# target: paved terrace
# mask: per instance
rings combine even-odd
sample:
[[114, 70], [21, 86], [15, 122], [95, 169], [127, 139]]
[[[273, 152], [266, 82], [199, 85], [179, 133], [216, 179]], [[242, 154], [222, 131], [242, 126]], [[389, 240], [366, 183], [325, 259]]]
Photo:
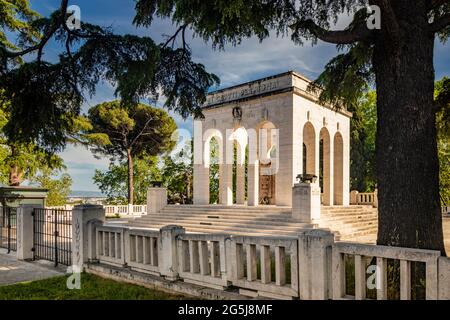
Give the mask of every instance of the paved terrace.
[[26, 262], [17, 260], [15, 252], [7, 254], [5, 249], [0, 249], [0, 286], [45, 279], [64, 274], [64, 270], [59, 268], [54, 268], [52, 262]]

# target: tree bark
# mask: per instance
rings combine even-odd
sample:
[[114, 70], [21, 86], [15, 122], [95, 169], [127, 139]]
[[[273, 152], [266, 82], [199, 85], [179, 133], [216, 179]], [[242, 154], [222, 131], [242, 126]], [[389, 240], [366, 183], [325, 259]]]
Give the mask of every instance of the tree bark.
[[134, 201], [134, 164], [132, 156], [131, 151], [129, 148], [127, 151], [128, 176], [128, 203], [133, 205]]
[[439, 250], [445, 256], [439, 193], [439, 165], [437, 151], [436, 115], [433, 105], [434, 85], [435, 76], [433, 62], [434, 37], [428, 29], [426, 1], [416, 1], [413, 6], [409, 1], [397, 1], [393, 6], [400, 29], [400, 37], [390, 37], [389, 32], [383, 25], [376, 40], [373, 61], [376, 76], [378, 121], [376, 148], [376, 167], [378, 184], [379, 214], [378, 244], [383, 245]]
[[[23, 181], [24, 172], [20, 169], [18, 165], [17, 165], [13, 163], [10, 165], [9, 176], [9, 186], [20, 186]], [[18, 151], [14, 145], [10, 145], [11, 151], [11, 156], [13, 159], [18, 155]]]
[[17, 165], [13, 165], [10, 167], [9, 178], [9, 186], [20, 186], [23, 181], [23, 173], [19, 168]]

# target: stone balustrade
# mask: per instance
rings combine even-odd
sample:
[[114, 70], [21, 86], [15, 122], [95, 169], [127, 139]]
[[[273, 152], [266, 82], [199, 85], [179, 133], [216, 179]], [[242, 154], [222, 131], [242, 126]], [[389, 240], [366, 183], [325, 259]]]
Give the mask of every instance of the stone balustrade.
[[125, 234], [125, 228], [121, 228], [105, 226], [97, 226], [95, 230], [96, 248], [95, 257], [99, 262], [117, 265], [121, 266], [125, 265], [126, 261], [125, 244], [124, 240]]
[[[96, 219], [86, 225], [89, 233], [87, 247], [92, 248], [87, 265], [99, 263], [104, 266], [148, 274], [170, 281], [180, 281], [220, 290], [224, 290], [231, 286], [238, 288], [240, 293], [245, 296], [281, 299], [367, 299], [366, 292], [368, 284], [368, 276], [375, 274], [376, 299], [388, 299], [387, 288], [387, 278], [388, 261], [398, 260], [400, 268], [400, 298], [407, 300], [411, 299], [411, 265], [417, 262], [425, 264], [426, 275], [425, 288], [427, 299], [450, 299], [450, 259], [440, 256], [439, 252], [435, 251], [341, 242], [336, 242], [332, 233], [321, 229], [308, 229], [300, 232], [298, 237], [265, 237], [186, 233], [183, 228], [176, 226], [167, 226], [158, 230], [142, 229], [108, 224]], [[346, 256], [354, 261], [353, 270], [349, 270], [345, 260]], [[354, 287], [354, 292], [351, 296], [347, 291], [350, 282]], [[355, 279], [349, 279], [349, 274], [353, 274]]]
[[147, 214], [147, 205], [123, 205], [111, 206], [107, 205], [109, 206], [104, 206], [105, 212], [107, 216], [119, 215], [124, 216], [124, 215], [129, 216], [138, 216], [142, 215]]
[[184, 281], [209, 287], [218, 288], [222, 288], [229, 287], [227, 261], [227, 256], [226, 243], [229, 237], [225, 235], [209, 234], [182, 234], [177, 237], [178, 265], [179, 275]]
[[275, 298], [284, 297], [299, 297], [298, 276], [298, 239], [294, 238], [270, 237], [252, 237], [240, 236], [230, 238], [228, 257], [232, 283], [239, 288], [252, 290], [262, 296]]
[[353, 205], [371, 205], [375, 207], [378, 207], [378, 198], [377, 191], [370, 193], [361, 193], [357, 191], [353, 190], [350, 194], [350, 204]]
[[[118, 215], [123, 216], [139, 216], [147, 214], [147, 205], [108, 205], [104, 206], [106, 216], [114, 216]], [[69, 210], [73, 210], [74, 206], [72, 205], [65, 205], [63, 206], [47, 207], [47, 209]]]
[[[387, 259], [400, 261], [400, 299], [405, 300], [411, 300], [411, 262], [420, 262], [425, 264], [426, 272], [426, 299], [434, 300], [438, 298], [438, 261], [441, 252], [435, 251], [405, 248], [338, 242], [332, 246], [332, 275], [333, 299], [353, 298], [357, 300], [362, 300], [366, 298], [366, 290], [368, 283], [366, 276], [368, 269], [367, 263], [374, 258], [376, 262], [374, 270], [375, 278], [374, 278], [377, 291], [377, 300], [385, 300], [388, 298], [387, 267]], [[346, 275], [344, 254], [354, 258], [354, 289], [355, 295], [351, 297], [346, 292]], [[450, 272], [447, 268], [446, 272]]]

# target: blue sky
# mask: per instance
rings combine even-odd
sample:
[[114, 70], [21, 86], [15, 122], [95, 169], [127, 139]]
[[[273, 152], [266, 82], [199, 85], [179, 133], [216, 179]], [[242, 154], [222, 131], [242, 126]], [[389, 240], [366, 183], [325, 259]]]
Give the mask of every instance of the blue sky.
[[[327, 62], [336, 54], [335, 46], [320, 42], [314, 47], [307, 43], [302, 47], [294, 45], [289, 38], [277, 38], [273, 36], [261, 43], [256, 39], [247, 39], [238, 47], [227, 46], [224, 51], [214, 51], [209, 43], [205, 43], [200, 39], [191, 37], [189, 41], [192, 51], [194, 60], [204, 64], [209, 72], [213, 72], [221, 78], [221, 87], [225, 87], [290, 70], [295, 70], [312, 79], [318, 76]], [[158, 42], [162, 41], [165, 35], [173, 34], [176, 28], [168, 21], [157, 20], [149, 29], [137, 28], [132, 25], [134, 14], [134, 0], [73, 0], [69, 3], [81, 7], [81, 19], [86, 22], [111, 27], [116, 33], [149, 36]], [[81, 147], [68, 146], [66, 150], [61, 154], [74, 181], [72, 190], [99, 191], [92, 181], [95, 169], [106, 170], [108, 166], [108, 159], [95, 159], [89, 151]], [[444, 45], [437, 43], [435, 50], [435, 58], [436, 80], [450, 74], [450, 44]], [[85, 111], [98, 103], [114, 99], [114, 88], [105, 83], [99, 85], [95, 96], [86, 103], [83, 109]], [[35, 10], [45, 15], [55, 10], [59, 7], [60, 0], [31, 0], [32, 6]], [[51, 44], [46, 51], [46, 59], [50, 60], [57, 56], [61, 49], [55, 44]], [[179, 127], [191, 129], [191, 121], [183, 121], [177, 116], [173, 115]], [[345, 26], [349, 19], [345, 17], [338, 22], [337, 27]]]

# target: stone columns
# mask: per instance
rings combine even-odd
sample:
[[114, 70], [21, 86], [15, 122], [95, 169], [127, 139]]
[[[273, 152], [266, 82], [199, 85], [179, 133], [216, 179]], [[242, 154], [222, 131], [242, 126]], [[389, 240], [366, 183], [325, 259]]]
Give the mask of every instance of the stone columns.
[[159, 213], [161, 209], [163, 209], [166, 205], [167, 207], [167, 190], [166, 188], [158, 187], [150, 187], [147, 192], [147, 212], [148, 214], [152, 214]]
[[209, 179], [209, 169], [202, 164], [194, 164], [193, 169], [193, 201], [195, 205], [208, 205], [210, 200]]
[[209, 192], [209, 167], [205, 166], [204, 159], [205, 154], [208, 150], [209, 153], [209, 147], [204, 150], [203, 129], [203, 121], [194, 121], [193, 158], [194, 156], [193, 173], [193, 201], [195, 205], [205, 205], [209, 204], [210, 197]]
[[245, 202], [245, 165], [243, 164], [239, 164], [238, 162], [236, 169], [236, 203], [239, 204], [244, 204]]
[[299, 236], [299, 278], [300, 300], [326, 300], [331, 298], [331, 260], [332, 246], [334, 242], [334, 234], [328, 231], [317, 229], [303, 231]]
[[230, 138], [232, 134], [232, 130], [226, 130], [226, 132], [223, 132], [225, 138], [220, 146], [222, 154], [220, 168], [219, 192], [220, 194], [219, 199], [219, 203], [226, 206], [230, 206], [233, 205], [233, 162], [234, 146]]
[[39, 205], [21, 205], [17, 210], [17, 258], [20, 260], [31, 260], [33, 257], [33, 250], [32, 252], [33, 244], [33, 212], [34, 208], [43, 208]]
[[342, 175], [343, 179], [343, 189], [342, 202], [343, 206], [348, 206], [350, 202], [349, 196], [350, 188], [350, 129], [348, 126], [343, 132], [343, 171]]
[[162, 276], [165, 276], [167, 279], [172, 281], [177, 279], [178, 275], [178, 259], [176, 237], [181, 234], [185, 234], [185, 229], [182, 227], [173, 225], [169, 225], [164, 227], [160, 229], [159, 246], [158, 245], [159, 250], [158, 255], [159, 259], [159, 270]]
[[333, 173], [334, 167], [333, 162], [334, 158], [333, 151], [333, 145], [327, 132], [327, 136], [323, 140], [323, 188], [322, 192], [324, 197], [323, 200], [323, 204], [327, 206], [333, 205]]
[[258, 206], [259, 204], [259, 162], [255, 160], [254, 164], [249, 162], [248, 167], [248, 206]]
[[101, 222], [105, 222], [105, 213], [103, 206], [95, 205], [79, 205], [74, 207], [72, 214], [72, 265], [76, 266], [82, 270], [84, 264], [88, 262], [90, 253], [90, 251], [92, 256], [92, 248], [89, 250], [89, 238], [93, 238], [92, 234], [90, 235], [93, 231], [89, 225], [96, 221]]
[[292, 208], [292, 217], [297, 220], [301, 222], [308, 223], [312, 223], [319, 220], [320, 218], [321, 203], [320, 202], [321, 192], [319, 184], [317, 183], [299, 183], [294, 185], [292, 192], [293, 203]]

